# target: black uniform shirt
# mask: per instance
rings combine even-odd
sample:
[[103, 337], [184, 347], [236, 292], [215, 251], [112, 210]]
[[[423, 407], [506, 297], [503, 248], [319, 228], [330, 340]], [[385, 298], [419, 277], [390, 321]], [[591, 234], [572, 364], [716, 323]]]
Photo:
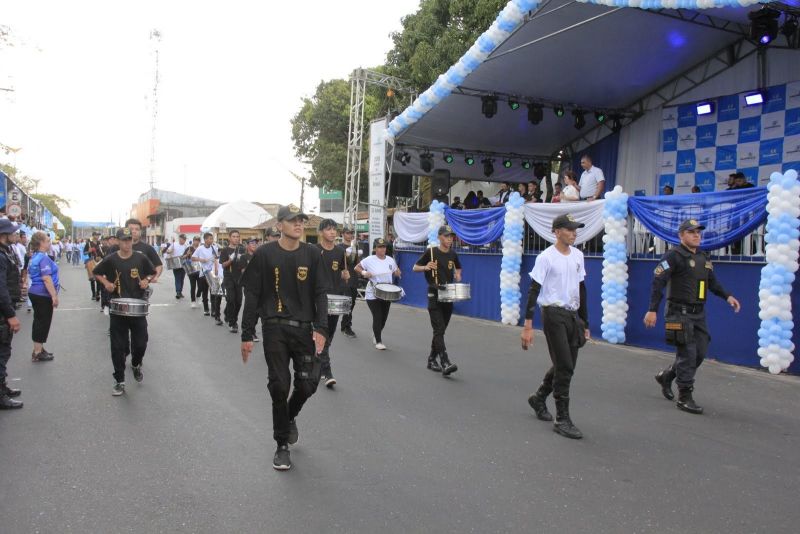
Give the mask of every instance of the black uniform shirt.
[[110, 255], [93, 269], [93, 274], [105, 276], [115, 287], [111, 297], [143, 299], [145, 292], [139, 285], [140, 281], [146, 277], [155, 274], [155, 268], [151, 261], [143, 254], [134, 250], [130, 258], [124, 259], [117, 253]]
[[235, 260], [228, 266], [224, 268], [225, 276], [233, 275], [233, 279], [238, 282], [242, 272], [247, 264], [244, 258], [246, 251], [245, 247], [241, 244], [236, 247], [227, 246], [220, 251], [219, 261], [222, 263], [226, 262], [231, 259]]
[[415, 264], [419, 266], [425, 266], [431, 261], [437, 261], [438, 265], [437, 269], [432, 271], [425, 271], [424, 274], [430, 288], [434, 288], [438, 285], [448, 284], [454, 282], [455, 270], [461, 269], [461, 265], [458, 256], [451, 248], [448, 252], [444, 252], [438, 247], [427, 249]]
[[706, 293], [709, 291], [726, 300], [730, 295], [716, 279], [711, 261], [705, 252], [698, 250], [694, 253], [684, 246], [680, 245], [669, 250], [664, 254], [655, 269], [648, 311], [657, 311], [662, 298], [663, 288], [668, 285], [668, 301], [678, 304], [696, 305], [704, 303], [706, 299]]
[[[346, 267], [350, 275], [350, 280], [344, 285], [355, 288], [358, 287], [358, 275], [355, 270], [355, 266], [359, 263], [363, 256], [361, 248], [354, 239], [349, 245], [343, 243], [338, 245], [345, 253], [345, 261]], [[349, 248], [351, 252], [348, 255], [347, 250]]]
[[[132, 244], [132, 249], [145, 255], [155, 267], [163, 265], [161, 259], [152, 246], [149, 245], [141, 241]], [[119, 245], [115, 245], [109, 248], [109, 255], [119, 251]]]
[[245, 296], [242, 323], [242, 341], [252, 341], [258, 315], [265, 321], [274, 318], [281, 318], [298, 321], [313, 323], [314, 329], [322, 333], [327, 337], [327, 280], [322, 263], [322, 257], [319, 250], [305, 243], [300, 243], [298, 250], [288, 251], [280, 247], [279, 242], [270, 242], [258, 248], [246, 268], [242, 280]]
[[329, 294], [337, 295], [341, 295], [346, 286], [341, 277], [342, 271], [344, 269], [345, 255], [345, 250], [341, 247], [335, 245], [331, 251], [327, 250], [319, 244], [313, 246], [320, 251], [322, 258], [323, 270], [326, 277]]
[[12, 277], [16, 275], [17, 285], [19, 282], [19, 274], [16, 266], [11, 257], [14, 253], [8, 245], [0, 244], [0, 313], [5, 320], [16, 316], [16, 312], [9, 293], [9, 282]]

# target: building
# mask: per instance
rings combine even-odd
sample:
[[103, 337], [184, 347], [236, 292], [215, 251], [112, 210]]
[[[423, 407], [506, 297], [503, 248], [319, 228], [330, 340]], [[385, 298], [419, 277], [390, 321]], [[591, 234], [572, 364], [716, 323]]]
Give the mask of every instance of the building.
[[140, 196], [137, 203], [131, 207], [131, 217], [141, 221], [145, 230], [146, 239], [149, 244], [161, 244], [173, 230], [173, 224], [168, 228], [166, 224], [178, 218], [195, 218], [206, 217], [215, 211], [224, 202], [196, 197], [159, 189], [153, 188]]

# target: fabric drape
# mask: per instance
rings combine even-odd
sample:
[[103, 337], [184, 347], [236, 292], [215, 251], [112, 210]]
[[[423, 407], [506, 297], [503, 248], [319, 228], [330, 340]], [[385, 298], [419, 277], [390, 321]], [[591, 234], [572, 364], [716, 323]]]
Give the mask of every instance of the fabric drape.
[[473, 210], [459, 210], [447, 208], [445, 212], [446, 219], [458, 238], [471, 245], [483, 245], [498, 240], [502, 235], [504, 227], [505, 207], [487, 209]]
[[428, 212], [419, 213], [395, 212], [393, 219], [393, 224], [395, 232], [398, 238], [409, 243], [416, 243], [428, 241]]
[[591, 239], [603, 231], [604, 227], [603, 209], [606, 201], [602, 199], [594, 201], [572, 202], [548, 204], [544, 203], [528, 203], [524, 205], [525, 219], [529, 226], [539, 235], [550, 243], [555, 243], [555, 236], [552, 230], [553, 219], [559, 215], [570, 214], [578, 221], [584, 223], [586, 226], [577, 230], [575, 245], [581, 244]]

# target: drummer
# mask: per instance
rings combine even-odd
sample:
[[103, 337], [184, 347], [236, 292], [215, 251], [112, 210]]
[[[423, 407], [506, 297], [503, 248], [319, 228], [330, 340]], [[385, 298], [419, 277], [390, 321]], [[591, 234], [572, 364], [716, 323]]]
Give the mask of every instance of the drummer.
[[223, 295], [222, 290], [224, 282], [225, 270], [218, 258], [215, 258], [212, 272], [214, 272], [219, 281], [219, 287], [213, 292], [209, 286], [212, 316], [215, 320], [217, 326], [221, 326], [223, 323], [221, 319], [222, 301]]
[[145, 255], [133, 250], [132, 245], [133, 236], [130, 228], [121, 228], [116, 233], [119, 243], [119, 250], [106, 258], [93, 269], [94, 276], [112, 296], [112, 310], [110, 318], [111, 356], [114, 369], [115, 384], [111, 395], [118, 396], [125, 393], [125, 370], [128, 345], [131, 352], [131, 366], [135, 380], [140, 383], [143, 379], [142, 362], [147, 346], [148, 338], [147, 321], [145, 316], [127, 316], [115, 314], [113, 308], [114, 298], [144, 299], [145, 291], [156, 274], [156, 268]]
[[[210, 316], [208, 297], [209, 289], [208, 281], [205, 276], [207, 272], [212, 272], [214, 268], [214, 260], [219, 256], [217, 247], [214, 243], [214, 235], [207, 231], [203, 236], [204, 241], [192, 254], [191, 261], [202, 263], [202, 269], [198, 276], [198, 296], [202, 296], [202, 300], [204, 309], [204, 316]], [[215, 317], [220, 325], [222, 321]]]
[[369, 280], [365, 293], [365, 299], [372, 315], [373, 342], [377, 350], [386, 350], [386, 346], [382, 341], [382, 332], [388, 318], [391, 302], [377, 297], [375, 291], [375, 284], [392, 284], [394, 276], [401, 277], [401, 271], [392, 257], [386, 255], [387, 247], [387, 241], [382, 238], [375, 238], [373, 245], [374, 254], [362, 260], [355, 268], [358, 274]]
[[[190, 285], [190, 292], [191, 308], [197, 308], [196, 298], [199, 296], [198, 289], [198, 284], [199, 272], [189, 270], [188, 277]], [[191, 244], [187, 247], [182, 256], [185, 265], [191, 265], [191, 257], [200, 245], [200, 236], [194, 236]]]
[[[344, 295], [350, 276], [345, 264], [345, 251], [342, 247], [336, 246], [337, 230], [337, 223], [332, 219], [323, 219], [319, 224], [318, 229], [321, 240], [315, 247], [320, 251], [322, 258], [322, 265], [323, 271], [327, 278], [328, 295]], [[331, 388], [336, 384], [336, 380], [333, 376], [330, 359], [330, 346], [338, 325], [339, 315], [328, 314], [327, 319], [328, 335], [323, 349], [320, 354], [321, 366], [320, 382], [324, 383], [326, 387]]]
[[[440, 302], [438, 298], [438, 289], [447, 284], [461, 282], [461, 266], [458, 256], [451, 248], [455, 234], [450, 226], [440, 226], [438, 233], [439, 247], [431, 247], [421, 256], [413, 267], [414, 272], [424, 272], [428, 287], [428, 308], [433, 334], [427, 368], [447, 376], [458, 370], [458, 366], [450, 362], [445, 346], [444, 335], [452, 314], [453, 308], [453, 302]], [[437, 360], [437, 355], [441, 362], [441, 366]]]
[[[165, 259], [176, 258], [182, 258], [183, 255], [188, 247], [187, 242], [187, 236], [182, 233], [179, 236], [177, 244], [174, 242], [169, 244], [167, 249], [163, 253]], [[183, 293], [183, 289], [186, 273], [181, 263], [181, 267], [176, 269], [172, 269], [175, 283], [176, 299], [181, 299], [184, 297]]]

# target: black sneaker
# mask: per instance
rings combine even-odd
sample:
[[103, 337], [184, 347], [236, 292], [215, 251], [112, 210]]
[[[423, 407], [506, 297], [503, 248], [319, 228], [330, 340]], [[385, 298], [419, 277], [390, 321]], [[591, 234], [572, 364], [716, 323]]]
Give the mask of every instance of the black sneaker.
[[32, 352], [32, 362], [39, 362], [50, 361], [54, 359], [53, 355], [43, 350], [38, 353]]
[[260, 340], [257, 335], [254, 334], [253, 336], [253, 340], [251, 341], [256, 342], [260, 342]]
[[218, 317], [216, 317], [215, 320], [215, 324], [218, 326], [220, 326], [224, 324], [222, 320]]
[[331, 389], [335, 386], [337, 382], [335, 378], [333, 376], [329, 376], [325, 379], [324, 383], [327, 388]]
[[238, 333], [238, 325], [236, 324], [234, 324], [230, 326], [230, 332], [233, 333]]
[[295, 418], [289, 421], [289, 432], [288, 443], [292, 445], [296, 444], [299, 439], [299, 433]]
[[113, 387], [112, 391], [112, 395], [115, 396], [120, 396], [124, 394], [125, 392], [125, 386], [124, 382], [117, 382]]
[[132, 364], [132, 370], [134, 378], [137, 382], [142, 382], [143, 378], [142, 367], [141, 363], [139, 366], [133, 366]]
[[342, 332], [346, 337], [351, 338], [355, 338], [357, 337], [353, 330], [349, 327], [342, 329]]
[[273, 461], [273, 467], [275, 470], [284, 471], [289, 470], [291, 467], [290, 453], [289, 450], [288, 445], [279, 445], [275, 453]]
[[204, 316], [210, 316], [210, 312], [208, 311], [204, 311]]

